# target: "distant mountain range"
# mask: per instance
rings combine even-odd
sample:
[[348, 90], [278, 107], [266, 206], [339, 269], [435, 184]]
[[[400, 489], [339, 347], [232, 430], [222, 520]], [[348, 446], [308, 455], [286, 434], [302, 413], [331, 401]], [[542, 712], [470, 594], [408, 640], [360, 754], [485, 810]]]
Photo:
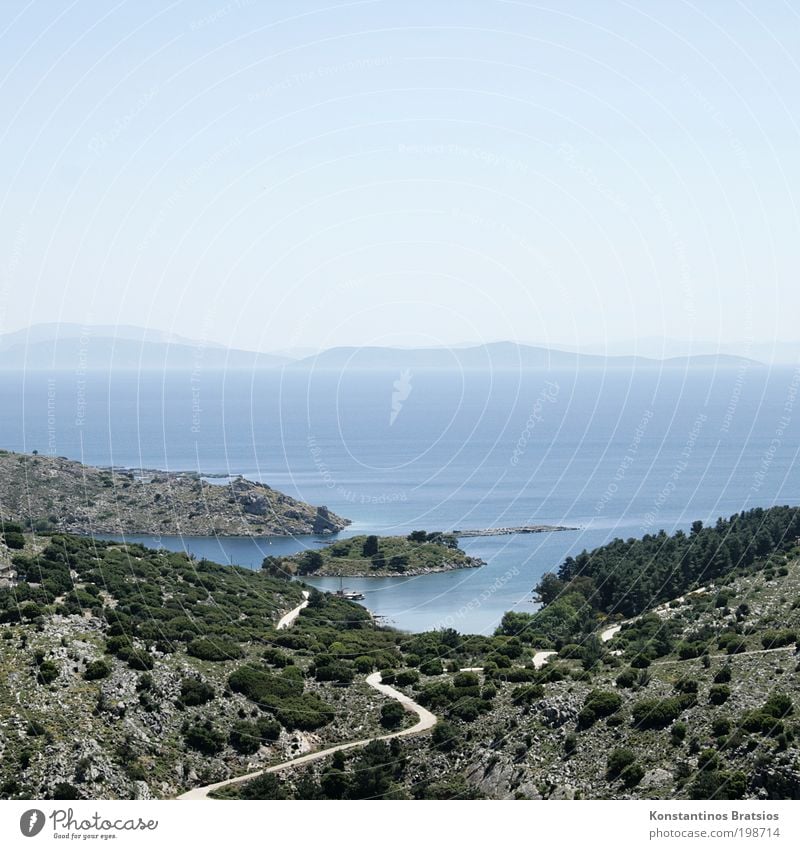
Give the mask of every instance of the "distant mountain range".
[[402, 370], [563, 369], [730, 367], [762, 365], [759, 361], [727, 353], [707, 353], [671, 356], [665, 358], [587, 351], [577, 352], [511, 342], [497, 342], [472, 346], [417, 348], [376, 347], [335, 347], [310, 356], [291, 357], [284, 353], [265, 353], [229, 348], [158, 331], [130, 326], [83, 326], [63, 323], [34, 325], [30, 328], [0, 336], [0, 370], [135, 370], [270, 369], [274, 368], [336, 370]]
[[273, 368], [292, 362], [287, 356], [227, 348], [217, 343], [193, 340], [171, 334], [130, 326], [97, 326], [83, 327], [77, 324], [39, 324], [27, 329], [0, 336], [0, 370], [18, 369], [39, 370], [151, 370], [240, 369]]
[[565, 351], [506, 342], [497, 342], [484, 345], [451, 349], [443, 348], [426, 348], [406, 349], [379, 347], [345, 347], [333, 348], [292, 363], [288, 367], [292, 369], [309, 368], [336, 370], [351, 369], [413, 370], [418, 369], [457, 369], [462, 370], [505, 369], [652, 368], [699, 366], [735, 367], [747, 361], [742, 358], [728, 355], [706, 355], [690, 357], [678, 357], [660, 360], [636, 356], [606, 356]]

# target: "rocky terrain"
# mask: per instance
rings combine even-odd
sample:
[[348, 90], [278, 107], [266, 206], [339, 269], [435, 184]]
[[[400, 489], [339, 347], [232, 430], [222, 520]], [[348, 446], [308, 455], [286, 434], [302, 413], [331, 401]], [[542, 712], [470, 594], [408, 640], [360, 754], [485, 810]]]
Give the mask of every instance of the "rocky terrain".
[[[98, 798], [169, 797], [341, 742], [374, 738], [409, 721], [402, 709], [369, 689], [364, 679], [374, 672], [439, 718], [431, 731], [417, 737], [373, 743], [226, 789], [226, 794], [241, 798], [363, 799], [792, 799], [800, 797], [800, 549], [795, 508], [746, 513], [686, 537], [652, 537], [610, 545], [566, 562], [557, 576], [545, 576], [536, 591], [548, 599], [536, 614], [507, 614], [494, 636], [462, 635], [450, 629], [407, 635], [377, 626], [362, 607], [314, 590], [291, 628], [277, 631], [277, 621], [302, 600], [302, 583], [144, 548], [61, 535], [33, 537], [6, 523], [1, 535], [16, 574], [14, 586], [0, 588], [0, 678], [10, 686], [0, 688], [0, 798]], [[613, 556], [622, 572], [651, 546], [660, 559], [648, 564], [648, 574], [664, 570], [670, 557], [686, 563], [681, 594], [647, 606], [613, 594], [614, 605], [634, 603], [638, 611], [626, 616], [598, 609], [596, 580]], [[709, 541], [726, 538], [737, 554], [721, 561]], [[533, 663], [548, 650], [547, 663]]]
[[138, 472], [122, 469], [100, 469], [65, 459], [2, 451], [0, 455], [0, 516], [43, 531], [56, 530], [80, 534], [227, 535], [293, 535], [337, 533], [350, 522], [321, 507], [314, 507], [294, 499], [265, 485], [237, 477], [224, 484], [209, 483], [195, 473]]
[[334, 642], [337, 618], [344, 620], [346, 646], [384, 647], [388, 658], [395, 654], [394, 637], [373, 636], [368, 614], [357, 605], [317, 594], [290, 631], [275, 630], [281, 615], [301, 603], [301, 584], [274, 580], [250, 570], [195, 561], [183, 555], [65, 536], [26, 538], [26, 545], [13, 554], [19, 582], [0, 593], [0, 798], [170, 798], [200, 783], [218, 780], [325, 745], [380, 732], [382, 700], [350, 666], [338, 669], [322, 647]]

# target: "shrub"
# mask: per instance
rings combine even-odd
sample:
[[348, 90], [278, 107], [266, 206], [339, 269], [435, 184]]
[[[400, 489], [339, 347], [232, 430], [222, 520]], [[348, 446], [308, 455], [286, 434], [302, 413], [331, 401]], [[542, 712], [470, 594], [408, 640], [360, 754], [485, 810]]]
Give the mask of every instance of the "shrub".
[[718, 670], [714, 676], [713, 681], [717, 684], [724, 684], [730, 682], [731, 678], [731, 670], [730, 666], [726, 665]]
[[16, 532], [6, 531], [3, 535], [4, 540], [7, 547], [14, 550], [22, 550], [25, 546], [25, 539], [22, 533]]
[[783, 718], [793, 713], [793, 703], [791, 698], [788, 694], [782, 693], [774, 693], [769, 696], [762, 709], [767, 714], [777, 719]]
[[154, 667], [154, 661], [151, 655], [144, 651], [133, 650], [127, 658], [128, 665], [131, 669], [140, 670], [152, 670]]
[[208, 722], [202, 723], [197, 722], [190, 725], [184, 730], [183, 735], [187, 746], [208, 755], [218, 754], [224, 748], [225, 742], [224, 736]]
[[435, 676], [443, 674], [444, 671], [442, 663], [438, 658], [433, 658], [424, 661], [419, 668], [422, 674], [430, 676]]
[[181, 681], [179, 702], [184, 705], [189, 706], [199, 706], [205, 704], [213, 699], [215, 694], [214, 688], [206, 682], [202, 680], [194, 678], [185, 678]]
[[639, 784], [645, 774], [644, 768], [639, 763], [633, 763], [621, 772], [620, 777], [625, 787], [630, 788], [634, 787]]
[[238, 658], [242, 656], [242, 650], [240, 646], [232, 641], [221, 639], [211, 639], [199, 637], [191, 640], [187, 647], [187, 653], [192, 656], [202, 660], [218, 662]]
[[528, 684], [515, 687], [511, 694], [511, 699], [513, 703], [518, 705], [523, 704], [529, 704], [534, 701], [541, 699], [544, 695], [544, 686], [540, 684]]
[[697, 679], [683, 678], [675, 682], [674, 688], [677, 692], [685, 694], [695, 694], [698, 692], [699, 686]]
[[607, 760], [607, 765], [606, 776], [609, 781], [618, 778], [623, 770], [635, 762], [635, 755], [631, 750], [623, 748], [617, 748], [612, 751]]
[[765, 649], [778, 648], [792, 644], [796, 641], [797, 637], [795, 632], [789, 629], [780, 631], [774, 630], [769, 630], [764, 632], [761, 638], [762, 645]]
[[434, 727], [431, 738], [432, 747], [440, 751], [447, 752], [451, 751], [457, 747], [461, 740], [461, 735], [457, 728], [447, 721], [441, 721]]
[[709, 703], [715, 705], [720, 705], [726, 702], [730, 695], [730, 687], [726, 684], [713, 684], [709, 691]]
[[229, 734], [228, 742], [238, 753], [246, 755], [253, 754], [258, 751], [261, 745], [261, 733], [256, 723], [241, 721], [234, 724]]
[[574, 732], [570, 732], [565, 736], [564, 749], [565, 753], [568, 757], [572, 755], [577, 751], [578, 745], [578, 735]]
[[471, 722], [475, 720], [483, 710], [486, 704], [476, 697], [466, 696], [457, 700], [450, 708], [450, 714], [466, 722]]
[[405, 669], [396, 671], [393, 676], [395, 685], [402, 687], [413, 685], [419, 681], [419, 673], [413, 669]]
[[598, 718], [609, 716], [614, 713], [620, 708], [622, 701], [620, 696], [616, 693], [611, 691], [593, 690], [587, 695], [582, 709], [579, 714], [578, 720], [579, 726], [583, 728], [591, 726]]
[[652, 729], [664, 728], [677, 718], [681, 709], [680, 703], [676, 698], [660, 699], [653, 699], [641, 700], [634, 705], [632, 712], [633, 724], [640, 729], [654, 728]]
[[405, 710], [399, 702], [395, 701], [391, 701], [383, 705], [381, 709], [381, 717], [380, 721], [382, 726], [388, 729], [393, 729], [398, 728], [401, 724], [405, 714]]
[[111, 667], [103, 660], [98, 660], [88, 663], [83, 675], [84, 679], [89, 681], [102, 679], [108, 677], [111, 672]]
[[650, 658], [646, 655], [642, 654], [637, 654], [632, 658], [631, 662], [631, 666], [638, 669], [643, 669], [650, 666], [651, 662]]
[[634, 685], [635, 679], [635, 674], [632, 669], [627, 669], [619, 674], [616, 679], [616, 684], [618, 688], [628, 689]]
[[726, 717], [715, 717], [712, 722], [712, 733], [715, 738], [723, 737], [729, 733], [731, 728], [731, 721]]
[[740, 799], [744, 795], [747, 785], [746, 775], [741, 771], [732, 772], [713, 769], [700, 771], [688, 790], [689, 798], [697, 800], [729, 800]]
[[277, 705], [282, 699], [298, 697], [302, 694], [303, 688], [302, 682], [284, 675], [277, 675], [258, 667], [246, 665], [234, 671], [228, 678], [229, 685], [233, 691], [243, 694], [257, 704], [268, 707]]
[[673, 742], [677, 744], [684, 740], [688, 731], [686, 724], [682, 722], [674, 722], [670, 728], [670, 732]]
[[314, 693], [304, 693], [303, 695], [280, 701], [275, 710], [275, 716], [282, 725], [290, 730], [315, 730], [330, 722], [334, 718], [335, 712], [330, 705]]
[[38, 683], [46, 685], [51, 683], [59, 676], [59, 668], [52, 660], [43, 660], [38, 666], [36, 672], [36, 676]]

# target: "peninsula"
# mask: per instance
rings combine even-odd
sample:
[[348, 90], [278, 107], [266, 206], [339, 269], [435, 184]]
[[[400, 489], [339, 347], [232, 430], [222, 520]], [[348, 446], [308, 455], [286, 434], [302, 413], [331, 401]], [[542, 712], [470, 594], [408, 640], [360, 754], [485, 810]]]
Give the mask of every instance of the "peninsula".
[[525, 526], [516, 526], [495, 528], [459, 530], [455, 530], [451, 533], [456, 537], [463, 538], [483, 537], [541, 533], [574, 530], [579, 530], [579, 528], [566, 526], [552, 525], [527, 525]]
[[41, 531], [57, 531], [78, 534], [134, 534], [211, 536], [335, 534], [351, 523], [322, 506], [315, 507], [292, 498], [266, 485], [237, 476], [222, 483], [210, 483], [197, 473], [97, 468], [64, 458], [0, 451], [0, 504], [4, 518]]
[[482, 566], [485, 561], [469, 555], [459, 548], [454, 535], [438, 532], [414, 531], [406, 537], [365, 535], [338, 540], [320, 550], [308, 550], [300, 554], [282, 558], [266, 557], [262, 567], [268, 574], [276, 576], [355, 577], [407, 577]]

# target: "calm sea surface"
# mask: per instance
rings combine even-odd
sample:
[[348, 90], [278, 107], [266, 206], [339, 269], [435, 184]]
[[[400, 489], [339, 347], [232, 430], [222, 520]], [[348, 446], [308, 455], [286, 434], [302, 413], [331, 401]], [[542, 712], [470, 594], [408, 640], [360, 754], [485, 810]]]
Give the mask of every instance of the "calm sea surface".
[[[483, 568], [412, 578], [347, 580], [347, 587], [365, 592], [365, 605], [403, 629], [418, 630], [449, 625], [465, 632], [491, 632], [506, 609], [532, 611], [531, 589], [544, 571], [555, 568], [565, 556], [618, 536], [631, 537], [663, 528], [670, 530], [756, 506], [800, 502], [800, 373], [754, 365], [746, 368], [643, 371], [410, 373], [366, 372], [232, 372], [79, 374], [74, 371], [0, 373], [0, 447], [61, 455], [94, 464], [246, 475], [316, 505], [324, 504], [354, 521], [347, 533], [405, 533], [413, 529], [466, 529], [538, 523], [578, 525], [579, 531], [463, 540], [464, 548], [488, 562]], [[160, 539], [161, 544], [220, 561], [258, 567], [264, 556], [321, 544], [317, 539]], [[338, 587], [338, 580], [317, 579], [318, 587]]]

